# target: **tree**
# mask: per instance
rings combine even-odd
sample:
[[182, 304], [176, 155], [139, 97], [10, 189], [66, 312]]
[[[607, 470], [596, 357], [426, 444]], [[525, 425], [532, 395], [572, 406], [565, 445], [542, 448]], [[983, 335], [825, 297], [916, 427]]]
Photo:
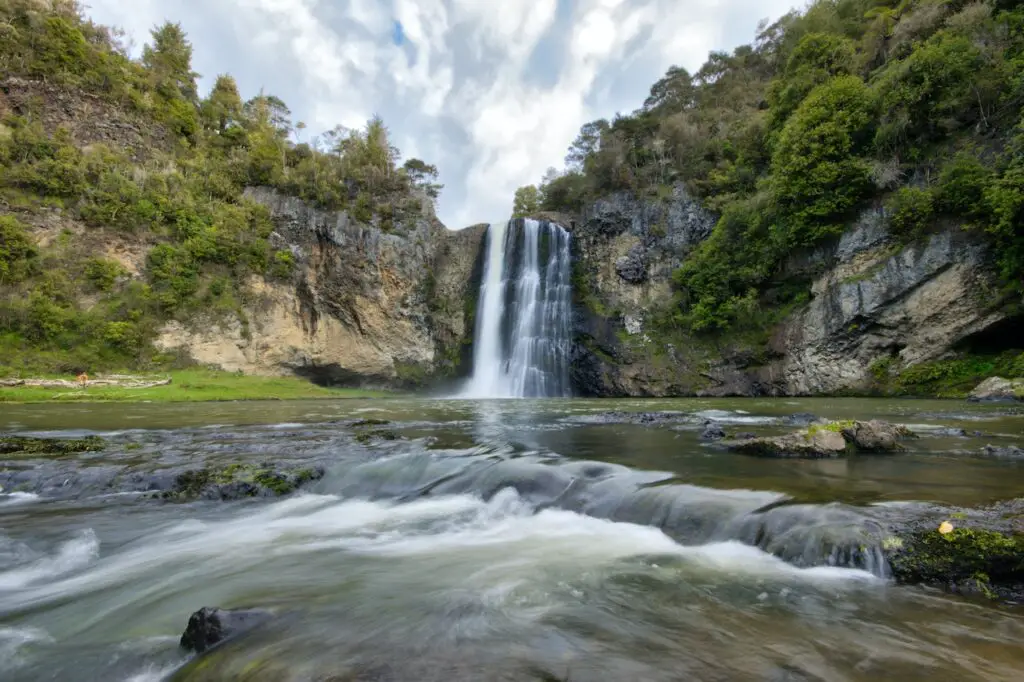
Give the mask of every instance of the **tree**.
[[426, 192], [432, 199], [436, 199], [444, 185], [435, 182], [439, 174], [437, 167], [427, 163], [417, 158], [411, 158], [404, 163], [403, 169], [414, 186]]
[[219, 75], [209, 96], [202, 106], [203, 117], [208, 126], [214, 129], [219, 133], [224, 133], [228, 127], [241, 121], [243, 114], [243, 104], [234, 78], [229, 75]]
[[191, 61], [192, 57], [192, 46], [180, 24], [166, 22], [151, 31], [153, 43], [144, 47], [142, 59], [143, 64], [150, 73], [157, 90], [167, 99], [179, 96], [190, 102], [194, 102], [197, 98], [196, 79], [198, 75], [192, 71]]
[[265, 113], [268, 122], [282, 139], [287, 139], [292, 131], [291, 112], [287, 105], [278, 96], [265, 94], [261, 91], [257, 96], [246, 102], [244, 109], [246, 116], [251, 119], [255, 117], [258, 109]]
[[535, 185], [529, 185], [518, 188], [515, 193], [513, 208], [513, 218], [520, 218], [529, 216], [538, 212], [540, 207], [540, 193], [538, 189]]
[[609, 123], [604, 118], [584, 124], [581, 128], [579, 134], [570, 147], [565, 160], [566, 167], [571, 170], [582, 170], [586, 159], [600, 150], [601, 136], [609, 130]]
[[866, 161], [859, 156], [866, 150], [874, 121], [871, 98], [865, 83], [855, 76], [841, 76], [821, 85], [810, 94], [791, 117], [782, 131], [772, 159], [772, 190], [777, 203], [783, 211], [786, 240], [789, 244], [810, 244], [822, 237], [843, 230], [835, 221], [855, 207], [870, 188]]
[[642, 106], [644, 111], [662, 110], [668, 112], [677, 112], [693, 106], [696, 92], [692, 77], [686, 69], [678, 66], [673, 66], [668, 69], [665, 76], [659, 80], [651, 87], [649, 95]]

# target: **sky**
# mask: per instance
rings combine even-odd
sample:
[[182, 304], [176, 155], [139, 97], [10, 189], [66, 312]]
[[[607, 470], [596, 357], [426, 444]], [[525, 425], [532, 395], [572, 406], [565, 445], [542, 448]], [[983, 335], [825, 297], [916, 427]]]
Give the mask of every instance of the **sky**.
[[777, 19], [795, 4], [794, 0], [84, 0], [94, 21], [126, 29], [138, 54], [154, 25], [166, 20], [181, 22], [194, 46], [193, 64], [205, 94], [219, 73], [232, 73], [246, 99], [262, 90], [286, 101], [296, 120], [305, 122], [304, 140], [339, 124], [358, 128], [375, 113], [382, 116], [404, 158], [418, 157], [437, 166], [444, 186], [438, 206], [439, 217], [451, 229], [507, 219], [516, 187], [538, 182], [548, 167], [562, 168], [566, 149], [585, 122], [638, 109], [653, 83], [673, 64], [697, 71], [710, 50], [728, 50], [753, 40], [759, 19]]

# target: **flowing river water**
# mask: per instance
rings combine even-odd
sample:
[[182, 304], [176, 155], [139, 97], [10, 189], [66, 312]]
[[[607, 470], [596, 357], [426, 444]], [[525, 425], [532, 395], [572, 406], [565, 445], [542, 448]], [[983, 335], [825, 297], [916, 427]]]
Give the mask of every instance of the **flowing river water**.
[[[548, 400], [480, 401], [399, 400], [109, 405], [2, 406], [0, 429], [42, 436], [102, 436], [104, 451], [0, 463], [32, 484], [0, 491], [0, 680], [50, 680], [398, 680], [423, 681], [499, 680], [902, 681], [1020, 680], [1024, 674], [1024, 613], [1019, 608], [892, 583], [878, 554], [852, 538], [884, 518], [925, 503], [974, 506], [1022, 496], [1024, 462], [982, 455], [984, 444], [1022, 444], [1024, 425], [1021, 409], [936, 401], [834, 400]], [[908, 424], [922, 435], [904, 454], [826, 460], [766, 460], [731, 454], [699, 439], [703, 421], [713, 418], [731, 432], [783, 433], [787, 416], [805, 411], [829, 418], [881, 418]], [[143, 485], [150, 476], [239, 460], [323, 465], [326, 476], [289, 497], [181, 502], [152, 498]], [[177, 644], [190, 613], [204, 606], [265, 608], [277, 615], [265, 625], [192, 660]], [[609, 423], [608, 412], [677, 411], [676, 420], [665, 424]], [[359, 439], [353, 419], [385, 419], [395, 439]], [[967, 438], [942, 430], [951, 426], [985, 434]]]

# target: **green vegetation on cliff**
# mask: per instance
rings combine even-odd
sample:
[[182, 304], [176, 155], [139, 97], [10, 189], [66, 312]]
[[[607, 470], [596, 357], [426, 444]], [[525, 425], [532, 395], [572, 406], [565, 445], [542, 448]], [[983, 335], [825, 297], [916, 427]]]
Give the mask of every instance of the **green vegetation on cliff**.
[[151, 342], [165, 321], [202, 315], [243, 317], [242, 309], [248, 277], [288, 279], [293, 271], [293, 254], [278, 240], [272, 240], [273, 226], [267, 209], [243, 197], [246, 186], [271, 186], [327, 209], [347, 210], [355, 218], [389, 232], [428, 212], [439, 191], [436, 168], [416, 158], [401, 164], [382, 121], [375, 117], [361, 131], [337, 127], [308, 142], [300, 142], [305, 124], [292, 122], [286, 103], [263, 91], [245, 101], [230, 75], [218, 75], [208, 96], [201, 97], [191, 65], [192, 47], [179, 25], [166, 23], [155, 29], [139, 60], [131, 60], [116, 31], [88, 22], [75, 0], [0, 0], [0, 376], [11, 371], [67, 372], [171, 366], [178, 360], [156, 352]]
[[834, 240], [857, 212], [876, 202], [888, 207], [894, 238], [907, 242], [919, 238], [934, 226], [953, 221], [988, 238], [1005, 288], [994, 306], [1020, 302], [1024, 282], [1024, 7], [1008, 0], [816, 0], [803, 12], [791, 12], [775, 23], [762, 26], [754, 44], [712, 54], [695, 74], [674, 66], [653, 87], [641, 110], [584, 125], [569, 151], [564, 173], [550, 173], [538, 188], [517, 191], [517, 208], [573, 212], [610, 191], [627, 191], [654, 198], [664, 195], [664, 187], [680, 183], [721, 215], [715, 230], [677, 270], [670, 324], [691, 333], [734, 331], [765, 326], [764, 308], [779, 308], [806, 295], [809, 275], [786, 273], [783, 263], [789, 254]]

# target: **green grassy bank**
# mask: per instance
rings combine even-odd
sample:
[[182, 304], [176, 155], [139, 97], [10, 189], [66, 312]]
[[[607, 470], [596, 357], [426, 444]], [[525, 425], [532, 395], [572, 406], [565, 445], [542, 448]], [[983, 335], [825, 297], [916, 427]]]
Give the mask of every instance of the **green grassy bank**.
[[208, 401], [373, 398], [399, 395], [389, 392], [344, 388], [324, 388], [297, 377], [272, 377], [244, 375], [233, 373], [194, 369], [168, 372], [160, 377], [172, 379], [171, 384], [146, 388], [129, 388], [114, 386], [94, 386], [82, 388], [47, 388], [26, 386], [0, 387], [0, 403], [89, 402], [195, 402]]

